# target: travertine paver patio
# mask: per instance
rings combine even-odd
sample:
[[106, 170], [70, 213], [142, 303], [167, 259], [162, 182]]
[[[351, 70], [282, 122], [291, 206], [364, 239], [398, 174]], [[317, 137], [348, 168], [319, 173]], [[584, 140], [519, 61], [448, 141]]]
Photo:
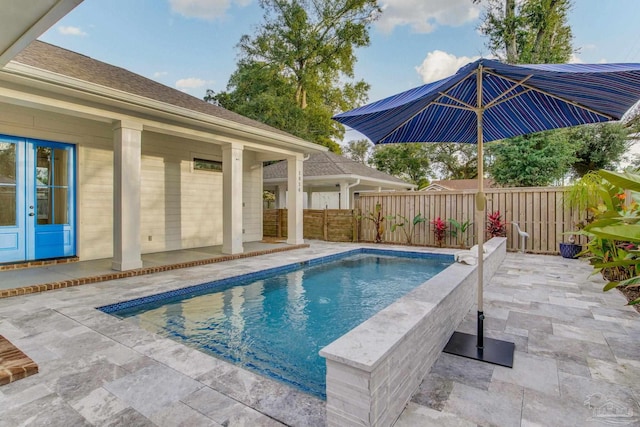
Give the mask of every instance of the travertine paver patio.
[[[0, 300], [0, 334], [7, 337], [38, 364], [41, 372], [0, 388], [0, 426], [31, 425], [157, 425], [161, 426], [240, 425], [322, 425], [325, 419], [323, 402], [273, 381], [248, 372], [95, 310], [96, 306], [342, 251], [354, 245], [311, 242], [311, 248], [58, 290]], [[570, 426], [640, 424], [640, 315], [625, 305], [623, 297], [616, 291], [601, 293], [603, 283], [584, 262], [552, 256], [510, 254], [485, 290], [486, 335], [492, 337], [512, 340], [517, 344], [513, 370], [442, 354], [398, 421], [397, 426], [497, 425], [502, 426]], [[475, 316], [472, 312], [458, 330], [475, 332]]]

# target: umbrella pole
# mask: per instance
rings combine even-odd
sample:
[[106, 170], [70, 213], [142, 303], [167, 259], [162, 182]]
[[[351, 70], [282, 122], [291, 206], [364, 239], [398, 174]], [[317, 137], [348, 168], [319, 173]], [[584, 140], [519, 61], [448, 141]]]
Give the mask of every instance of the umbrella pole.
[[477, 154], [478, 190], [475, 201], [476, 207], [476, 227], [478, 254], [477, 252], [477, 336], [455, 331], [443, 351], [452, 354], [507, 367], [512, 368], [515, 347], [513, 343], [484, 337], [483, 289], [484, 273], [484, 234], [486, 198], [484, 194], [483, 147], [483, 119], [484, 107], [482, 103], [482, 64], [477, 69], [477, 106], [475, 110], [477, 117]]
[[481, 95], [482, 83], [479, 77], [478, 86], [478, 104], [480, 107], [477, 113], [477, 154], [478, 192], [476, 196], [477, 236], [478, 245], [477, 264], [478, 281], [477, 292], [477, 346], [478, 350], [482, 350], [484, 346], [483, 322], [484, 318], [483, 309], [483, 293], [484, 271], [484, 237], [486, 198], [484, 193], [483, 148], [483, 112]]

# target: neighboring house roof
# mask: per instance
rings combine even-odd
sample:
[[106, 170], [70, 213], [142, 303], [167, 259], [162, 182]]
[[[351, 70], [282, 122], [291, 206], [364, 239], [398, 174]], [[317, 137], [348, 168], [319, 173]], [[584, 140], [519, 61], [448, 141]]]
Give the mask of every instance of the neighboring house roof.
[[81, 54], [40, 41], [36, 40], [16, 56], [13, 61], [47, 71], [132, 94], [224, 119], [240, 124], [269, 131], [285, 136], [298, 138], [288, 133], [230, 111], [222, 107], [208, 103], [203, 100], [134, 73], [125, 69], [102, 62]]
[[[361, 178], [393, 184], [396, 187], [412, 188], [416, 186], [406, 182], [398, 178], [342, 156], [331, 152], [325, 152], [311, 154], [308, 159], [304, 161], [303, 172], [304, 179], [314, 178], [346, 176], [350, 176], [356, 179]], [[264, 180], [287, 180], [287, 161], [282, 161], [265, 167], [263, 173]]]
[[[461, 179], [459, 180], [442, 180], [434, 181], [428, 186], [420, 191], [452, 191], [475, 190], [478, 188], [478, 179]], [[494, 188], [498, 187], [492, 179], [484, 179], [484, 188]]]

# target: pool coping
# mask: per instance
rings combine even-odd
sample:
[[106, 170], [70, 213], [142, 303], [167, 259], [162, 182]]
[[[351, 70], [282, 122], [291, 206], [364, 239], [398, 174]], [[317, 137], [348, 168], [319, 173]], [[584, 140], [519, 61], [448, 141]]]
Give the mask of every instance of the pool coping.
[[383, 249], [367, 247], [361, 247], [334, 254], [269, 268], [254, 272], [237, 275], [163, 292], [97, 307], [96, 309], [108, 314], [113, 314], [119, 311], [129, 309], [148, 304], [165, 300], [169, 300], [179, 297], [188, 297], [200, 295], [232, 283], [242, 285], [248, 282], [264, 279], [274, 275], [292, 272], [306, 267], [324, 264], [354, 255], [363, 254], [386, 255], [414, 258], [429, 259], [440, 258], [454, 263], [454, 255], [403, 250]]

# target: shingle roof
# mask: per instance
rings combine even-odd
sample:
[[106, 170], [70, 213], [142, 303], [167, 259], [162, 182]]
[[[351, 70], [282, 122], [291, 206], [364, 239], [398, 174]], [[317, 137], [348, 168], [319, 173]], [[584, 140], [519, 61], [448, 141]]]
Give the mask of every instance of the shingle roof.
[[[315, 177], [345, 175], [353, 175], [357, 177], [388, 181], [399, 184], [411, 185], [396, 177], [377, 170], [355, 161], [331, 152], [324, 152], [311, 154], [309, 158], [304, 162], [303, 173], [303, 177]], [[287, 161], [282, 161], [265, 167], [263, 171], [263, 175], [264, 179], [286, 179], [287, 175]]]
[[13, 61], [44, 70], [133, 94], [220, 118], [287, 136], [292, 137], [293, 135], [209, 103], [190, 95], [134, 73], [125, 69], [102, 62], [81, 54], [40, 41], [36, 40], [15, 57]]
[[[467, 190], [476, 190], [478, 187], [478, 179], [460, 179], [456, 180], [439, 180], [431, 182], [431, 184], [422, 191], [429, 191], [431, 187], [442, 187], [446, 189], [454, 191]], [[498, 187], [493, 180], [485, 178], [484, 181], [484, 188], [493, 188]]]

